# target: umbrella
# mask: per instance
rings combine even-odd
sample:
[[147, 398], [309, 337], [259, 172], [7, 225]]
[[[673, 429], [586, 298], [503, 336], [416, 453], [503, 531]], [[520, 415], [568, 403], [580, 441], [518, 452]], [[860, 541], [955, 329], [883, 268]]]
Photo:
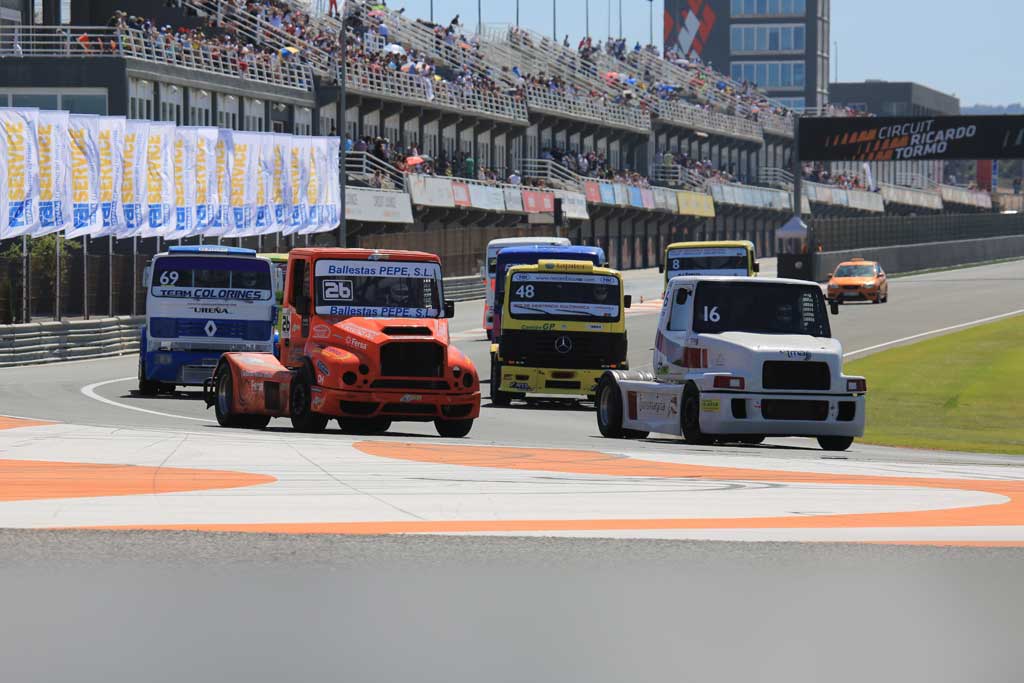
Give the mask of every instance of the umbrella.
[[413, 166], [421, 164], [425, 162], [423, 158], [419, 156], [411, 156], [406, 159], [407, 166]]
[[379, 9], [374, 9], [368, 13], [368, 16], [372, 18], [382, 17], [386, 14], [383, 10]]
[[300, 53], [299, 52], [299, 49], [294, 47], [289, 46], [281, 49], [282, 56], [288, 56]]
[[385, 52], [396, 54], [406, 54], [405, 48], [398, 44], [394, 43], [385, 46]]

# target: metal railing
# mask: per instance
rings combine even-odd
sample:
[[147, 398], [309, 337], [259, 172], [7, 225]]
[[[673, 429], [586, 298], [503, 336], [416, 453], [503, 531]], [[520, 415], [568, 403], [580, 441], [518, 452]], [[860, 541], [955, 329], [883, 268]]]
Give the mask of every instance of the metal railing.
[[753, 121], [708, 110], [677, 101], [662, 100], [657, 103], [658, 116], [678, 125], [711, 134], [742, 138], [762, 143], [764, 139], [761, 127]]
[[287, 61], [283, 58], [266, 56], [258, 53], [243, 55], [230, 52], [223, 47], [179, 41], [166, 34], [150, 34], [134, 29], [116, 29], [108, 27], [56, 26], [0, 26], [0, 57], [122, 57], [226, 76], [309, 92], [313, 88], [312, 76], [308, 67]]
[[389, 190], [405, 190], [405, 174], [400, 171], [389, 163], [368, 152], [351, 151], [344, 154], [344, 169], [347, 177], [365, 182], [371, 187]]
[[493, 118], [525, 125], [528, 121], [526, 105], [522, 101], [511, 96], [480, 91], [441, 81], [434, 81], [425, 77], [379, 67], [373, 68], [364, 63], [349, 60], [346, 70], [346, 85], [355, 93], [366, 94], [403, 101], [417, 101], [433, 107], [458, 112], [471, 112]]
[[676, 164], [656, 164], [653, 169], [652, 180], [656, 185], [680, 189], [685, 189], [697, 191], [706, 191], [709, 183], [709, 179], [692, 169]]
[[780, 189], [792, 189], [794, 181], [793, 173], [788, 170], [776, 167], [766, 167], [760, 169], [758, 175], [758, 180], [759, 184]]
[[644, 111], [638, 107], [614, 104], [606, 102], [602, 99], [582, 94], [572, 97], [561, 91], [530, 85], [526, 89], [528, 105], [530, 109], [556, 116], [573, 118], [603, 125], [646, 133], [650, 131], [651, 120], [649, 112]]
[[571, 171], [563, 165], [548, 159], [522, 159], [522, 176], [528, 178], [540, 178], [563, 189], [575, 191], [581, 191], [583, 181], [587, 179]]

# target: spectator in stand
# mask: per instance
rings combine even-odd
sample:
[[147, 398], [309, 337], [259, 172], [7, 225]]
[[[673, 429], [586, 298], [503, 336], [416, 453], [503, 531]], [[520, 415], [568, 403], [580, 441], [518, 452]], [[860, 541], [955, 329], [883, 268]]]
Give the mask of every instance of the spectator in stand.
[[517, 185], [521, 184], [522, 180], [517, 170], [513, 170], [508, 179], [509, 184]]

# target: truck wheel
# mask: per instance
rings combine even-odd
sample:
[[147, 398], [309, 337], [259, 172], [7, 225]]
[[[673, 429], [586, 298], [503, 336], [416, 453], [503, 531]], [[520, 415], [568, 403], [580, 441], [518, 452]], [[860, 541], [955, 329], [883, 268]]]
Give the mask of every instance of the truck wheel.
[[308, 433], [322, 432], [326, 427], [328, 420], [327, 416], [312, 412], [311, 407], [311, 383], [308, 376], [308, 371], [299, 371], [292, 383], [290, 403], [291, 421], [293, 427], [296, 431]]
[[355, 435], [369, 435], [380, 434], [388, 431], [392, 424], [392, 419], [383, 417], [364, 419], [352, 418], [339, 418], [338, 423], [343, 433]]
[[700, 408], [700, 391], [691, 383], [684, 388], [681, 420], [682, 434], [686, 442], [695, 445], [710, 445], [714, 440], [701, 431], [699, 422]]
[[495, 356], [492, 355], [491, 361], [490, 382], [490, 394], [492, 405], [500, 407], [504, 407], [510, 404], [512, 395], [508, 392], [501, 391], [499, 388], [501, 384], [501, 376], [500, 367]]
[[750, 445], [757, 445], [762, 444], [766, 437], [763, 435], [746, 435], [748, 436], [743, 436], [738, 439], [739, 443]]
[[138, 391], [140, 395], [147, 396], [154, 396], [158, 394], [160, 390], [160, 383], [146, 378], [144, 362], [140, 356], [138, 371]]
[[231, 407], [233, 403], [233, 384], [230, 369], [226, 364], [222, 364], [217, 371], [216, 382], [216, 397], [214, 405], [216, 418], [220, 426], [229, 428], [244, 427], [244, 418], [248, 416], [231, 415]]
[[828, 451], [845, 451], [851, 446], [854, 440], [854, 437], [830, 436], [821, 436], [816, 438], [822, 449]]
[[447, 438], [462, 438], [468, 435], [473, 425], [474, 419], [468, 419], [466, 420], [435, 420], [434, 424], [439, 436]]
[[271, 418], [270, 416], [262, 415], [248, 415], [237, 418], [242, 420], [241, 427], [248, 429], [260, 430], [264, 429], [269, 425]]
[[620, 392], [616, 382], [609, 378], [602, 378], [598, 384], [596, 402], [598, 428], [603, 437], [618, 439], [626, 436], [622, 426], [622, 404]]

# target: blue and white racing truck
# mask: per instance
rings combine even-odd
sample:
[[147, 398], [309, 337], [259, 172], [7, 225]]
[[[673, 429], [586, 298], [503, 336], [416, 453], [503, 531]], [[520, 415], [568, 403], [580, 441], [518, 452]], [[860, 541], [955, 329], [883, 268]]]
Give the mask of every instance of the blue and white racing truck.
[[138, 390], [141, 395], [154, 395], [162, 391], [173, 391], [176, 386], [201, 386], [212, 374], [222, 354], [228, 351], [273, 352], [277, 303], [275, 298], [276, 272], [269, 259], [260, 257], [251, 249], [211, 245], [175, 246], [155, 256], [143, 275], [143, 286], [147, 288], [146, 322], [141, 331], [138, 373]]

